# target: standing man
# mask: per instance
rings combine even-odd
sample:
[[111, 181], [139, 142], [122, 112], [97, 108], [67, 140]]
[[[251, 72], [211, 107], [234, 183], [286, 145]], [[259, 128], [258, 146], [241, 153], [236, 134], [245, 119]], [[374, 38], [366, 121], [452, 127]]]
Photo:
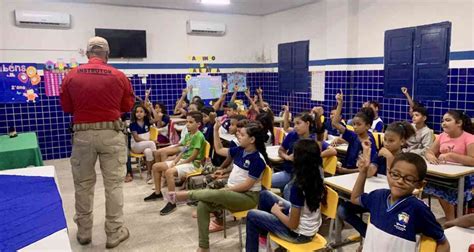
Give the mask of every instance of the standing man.
[[105, 188], [106, 210], [105, 230], [107, 235], [106, 248], [114, 248], [129, 237], [129, 231], [123, 224], [123, 183], [125, 175], [126, 153], [125, 137], [122, 131], [124, 127], [120, 119], [121, 113], [131, 111], [134, 103], [134, 95], [129, 81], [123, 73], [108, 65], [109, 46], [107, 41], [100, 37], [94, 37], [88, 40], [87, 51], [88, 63], [71, 70], [63, 81], [60, 95], [61, 105], [64, 112], [73, 114], [74, 132], [72, 154], [70, 158], [75, 189], [75, 212], [74, 220], [78, 227], [77, 240], [82, 245], [90, 244], [92, 237], [94, 187], [96, 181], [95, 164], [98, 157]]

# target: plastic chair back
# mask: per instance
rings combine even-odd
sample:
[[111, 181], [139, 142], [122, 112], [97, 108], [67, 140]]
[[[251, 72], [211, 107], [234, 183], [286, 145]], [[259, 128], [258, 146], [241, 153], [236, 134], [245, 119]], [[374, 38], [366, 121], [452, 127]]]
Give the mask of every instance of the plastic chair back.
[[329, 173], [327, 174], [335, 175], [337, 166], [337, 156], [333, 156], [329, 157], [323, 158], [323, 168], [324, 172]]
[[321, 204], [321, 213], [328, 217], [332, 219], [335, 219], [337, 214], [337, 209], [339, 197], [336, 191], [331, 188], [327, 186], [325, 186], [327, 191], [326, 204], [327, 205]]

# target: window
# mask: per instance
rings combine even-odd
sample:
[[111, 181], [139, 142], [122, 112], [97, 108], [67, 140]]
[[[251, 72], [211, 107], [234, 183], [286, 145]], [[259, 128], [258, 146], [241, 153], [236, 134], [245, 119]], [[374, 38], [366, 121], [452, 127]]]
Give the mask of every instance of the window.
[[441, 23], [391, 30], [385, 32], [384, 59], [385, 78], [384, 93], [385, 97], [398, 98], [402, 98], [403, 96], [400, 91], [401, 86], [408, 86], [417, 100], [445, 100], [447, 96], [447, 79], [449, 64], [449, 54], [451, 26], [450, 22]]
[[298, 41], [298, 42], [279, 44], [278, 47], [278, 64], [279, 82], [279, 86], [281, 91], [286, 91], [307, 92], [309, 87], [308, 69], [309, 55], [309, 41]]

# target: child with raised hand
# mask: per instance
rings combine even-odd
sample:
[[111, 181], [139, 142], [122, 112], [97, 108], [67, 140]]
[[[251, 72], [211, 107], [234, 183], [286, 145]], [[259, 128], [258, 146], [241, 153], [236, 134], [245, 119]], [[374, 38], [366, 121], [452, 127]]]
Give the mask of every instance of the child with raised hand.
[[189, 88], [186, 88], [182, 90], [182, 94], [180, 98], [176, 103], [176, 105], [174, 109], [174, 116], [179, 117], [186, 117], [187, 112], [186, 109], [188, 105], [189, 102], [186, 97], [188, 92], [189, 92]]
[[390, 189], [381, 189], [375, 190], [369, 193], [363, 193], [368, 171], [367, 164], [370, 162], [365, 154], [359, 162], [359, 173], [351, 194], [351, 202], [368, 209], [370, 213], [370, 223], [367, 228], [367, 231], [362, 251], [385, 251], [389, 252], [408, 251], [416, 251], [416, 235], [421, 234], [434, 239], [437, 243], [436, 252], [449, 251], [449, 243], [445, 236], [442, 228], [429, 208], [424, 202], [414, 196], [412, 193], [414, 189], [419, 189], [424, 186], [427, 168], [425, 160], [417, 154], [409, 153], [399, 153], [395, 158], [387, 173], [387, 178]]
[[434, 140], [434, 135], [432, 130], [426, 125], [426, 121], [428, 117], [427, 109], [420, 104], [413, 101], [409, 95], [406, 87], [402, 87], [402, 92], [407, 98], [410, 105], [409, 113], [412, 118], [412, 126], [416, 129], [416, 134], [407, 140], [406, 147], [404, 150], [406, 152], [410, 152], [418, 154], [424, 156], [426, 152], [432, 144]]
[[150, 128], [153, 124], [153, 120], [151, 119], [149, 110], [143, 105], [136, 105], [131, 114], [131, 123], [129, 127], [132, 135], [131, 140], [131, 148], [132, 152], [137, 153], [143, 153], [145, 156], [147, 170], [148, 174], [147, 181], [151, 179], [151, 168], [154, 161], [154, 157], [153, 152], [156, 151], [156, 142], [151, 140], [150, 139]]
[[248, 210], [254, 208], [258, 202], [259, 193], [261, 189], [261, 179], [266, 166], [268, 159], [263, 139], [267, 136], [259, 122], [251, 122], [241, 129], [238, 135], [240, 146], [228, 149], [228, 159], [232, 160], [233, 164], [233, 168], [229, 177], [227, 186], [220, 190], [213, 190], [209, 189], [190, 191], [171, 192], [169, 195], [170, 202], [183, 201], [190, 199], [199, 201], [197, 209], [198, 218], [199, 240], [199, 247], [198, 251], [209, 251], [209, 229], [215, 229], [215, 226], [220, 224], [210, 221], [210, 213], [214, 212], [217, 217], [221, 209], [227, 209], [233, 212]]
[[348, 143], [348, 147], [346, 155], [341, 167], [337, 167], [337, 172], [341, 174], [353, 173], [357, 172], [357, 168], [356, 164], [358, 157], [362, 151], [362, 147], [361, 143], [366, 140], [371, 141], [371, 163], [369, 167], [368, 177], [375, 175], [377, 171], [376, 162], [377, 152], [374, 137], [369, 131], [373, 121], [373, 110], [369, 108], [362, 108], [354, 117], [352, 121], [353, 131], [348, 130], [340, 124], [343, 101], [343, 94], [341, 88], [340, 93], [336, 94], [337, 108], [331, 123], [340, 133], [342, 139]]
[[[408, 122], [404, 121], [391, 123], [387, 128], [384, 135], [384, 147], [379, 150], [376, 164], [377, 168], [377, 173], [383, 175], [387, 175], [387, 167], [390, 167], [393, 162], [395, 156], [402, 153], [402, 149], [408, 138], [415, 134], [414, 130]], [[368, 209], [355, 205], [348, 201], [345, 201], [340, 204], [338, 208], [338, 216], [343, 220], [350, 224], [360, 233], [362, 237], [366, 236], [367, 225], [358, 214], [368, 212]], [[367, 159], [370, 160], [370, 141], [363, 141], [363, 152]]]
[[294, 130], [288, 133], [278, 151], [278, 154], [284, 161], [281, 167], [283, 170], [272, 175], [272, 187], [279, 188], [283, 192], [286, 185], [291, 180], [293, 172], [293, 147], [297, 140], [307, 138], [313, 139], [314, 142], [316, 137], [312, 132], [315, 127], [313, 117], [308, 113], [304, 113], [297, 115], [294, 119]]
[[270, 191], [264, 190], [260, 192], [258, 210], [250, 210], [247, 215], [246, 236], [246, 251], [251, 252], [258, 251], [259, 243], [259, 235], [266, 236], [269, 231], [283, 239], [293, 243], [305, 243], [311, 241], [321, 225], [320, 203], [326, 204], [326, 191], [324, 187], [322, 176], [319, 171], [322, 164], [319, 145], [313, 139], [299, 139], [294, 146], [294, 181], [291, 186], [289, 200], [283, 199]]
[[[172, 161], [166, 161], [157, 163], [153, 165], [153, 176], [155, 188], [155, 192], [154, 192], [143, 200], [148, 201], [155, 200], [163, 197], [161, 190], [161, 182], [162, 174], [164, 171], [168, 188], [168, 192], [175, 191], [175, 177], [182, 178], [188, 173], [193, 172], [201, 166], [201, 162], [204, 156], [205, 142], [204, 135], [199, 130], [199, 128], [202, 123], [202, 114], [199, 112], [190, 112], [187, 116], [187, 121], [186, 126], [188, 129], [188, 134], [181, 140], [179, 146], [182, 152]], [[170, 213], [176, 209], [176, 205], [169, 203], [159, 212], [162, 216]]]
[[[437, 164], [450, 162], [468, 166], [474, 166], [474, 131], [470, 117], [461, 111], [451, 110], [444, 114], [442, 124], [443, 131], [435, 141], [431, 148], [426, 151], [425, 158], [432, 164]], [[455, 206], [457, 203], [457, 189], [450, 189], [432, 184], [428, 184], [424, 189], [425, 193], [438, 197], [440, 203], [448, 221], [453, 220], [455, 216]], [[465, 179], [465, 192], [464, 192], [466, 203], [472, 199], [471, 189], [472, 189], [471, 179], [468, 175]]]

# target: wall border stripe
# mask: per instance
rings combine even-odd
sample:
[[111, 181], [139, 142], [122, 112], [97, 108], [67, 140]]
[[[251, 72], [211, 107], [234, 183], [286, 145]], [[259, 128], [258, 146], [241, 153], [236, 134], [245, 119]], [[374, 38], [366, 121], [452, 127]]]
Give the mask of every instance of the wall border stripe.
[[[379, 64], [383, 64], [383, 57], [360, 57], [356, 58], [335, 58], [331, 59], [309, 60], [309, 66], [317, 66], [340, 65], [365, 65], [369, 64], [374, 65]], [[182, 69], [199, 68], [199, 64], [195, 63], [116, 63], [110, 62], [111, 65], [119, 69]], [[208, 63], [209, 67], [214, 68], [228, 69], [235, 68], [247, 68], [251, 69], [256, 68], [277, 68], [279, 63]], [[450, 53], [450, 60], [454, 60], [458, 61], [465, 60], [474, 60], [474, 51], [457, 51]], [[40, 70], [44, 69], [44, 64], [37, 64]]]

